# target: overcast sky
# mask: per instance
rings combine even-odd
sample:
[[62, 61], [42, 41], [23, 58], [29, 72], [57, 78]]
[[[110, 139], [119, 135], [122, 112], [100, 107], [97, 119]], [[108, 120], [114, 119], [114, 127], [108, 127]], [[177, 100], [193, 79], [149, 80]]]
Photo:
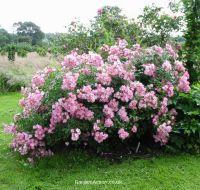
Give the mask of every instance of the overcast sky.
[[12, 26], [14, 22], [23, 21], [31, 21], [35, 23], [41, 27], [42, 31], [47, 32], [63, 32], [67, 29], [63, 28], [72, 21], [75, 17], [83, 23], [87, 23], [97, 14], [97, 10], [102, 7], [106, 5], [118, 6], [122, 9], [124, 14], [130, 18], [136, 18], [138, 14], [142, 12], [143, 7], [146, 5], [150, 5], [154, 3], [159, 6], [167, 7], [169, 0], [1, 0], [0, 15], [0, 26], [11, 32], [13, 31]]

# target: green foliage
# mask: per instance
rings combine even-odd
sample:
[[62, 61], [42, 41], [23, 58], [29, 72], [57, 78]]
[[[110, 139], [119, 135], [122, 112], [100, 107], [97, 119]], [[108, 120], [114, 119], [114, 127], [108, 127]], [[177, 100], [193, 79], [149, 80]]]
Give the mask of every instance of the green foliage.
[[55, 55], [61, 54], [65, 54], [71, 51], [76, 48], [79, 48], [80, 53], [92, 51], [99, 51], [99, 48], [104, 44], [113, 45], [119, 37], [120, 38], [125, 39], [128, 43], [132, 44], [136, 43], [138, 34], [140, 30], [139, 27], [134, 20], [130, 20], [122, 14], [121, 10], [117, 7], [106, 6], [102, 8], [102, 12], [97, 15], [94, 20], [90, 22], [90, 26], [86, 27], [78, 21], [72, 21], [70, 25], [66, 27], [68, 32], [59, 34], [51, 35], [49, 34], [46, 36], [50, 45], [52, 53]]
[[11, 39], [11, 35], [5, 30], [6, 29], [0, 28], [0, 47], [4, 47], [6, 44], [10, 43]]
[[77, 87], [80, 88], [83, 86], [88, 85], [94, 86], [97, 81], [96, 80], [96, 72], [95, 68], [91, 67], [90, 66], [91, 72], [91, 74], [89, 75], [80, 74], [79, 77], [79, 78], [77, 82]]
[[18, 56], [22, 57], [26, 57], [28, 52], [29, 52], [33, 51], [33, 47], [30, 46], [32, 45], [25, 43], [21, 43], [17, 44], [11, 43], [13, 44], [9, 44], [2, 49], [2, 52], [5, 53], [7, 52], [8, 54], [8, 60], [11, 61], [15, 61], [15, 54], [17, 53]]
[[24, 85], [22, 81], [16, 81], [13, 83], [10, 77], [7, 75], [3, 73], [0, 73], [0, 93], [9, 92], [16, 91], [18, 91], [22, 88], [20, 87]]
[[16, 46], [15, 44], [14, 44], [10, 44], [6, 46], [6, 50], [8, 53], [8, 60], [11, 61], [15, 61]]
[[37, 46], [36, 51], [38, 54], [38, 55], [42, 56], [46, 56], [47, 54], [47, 50], [45, 48], [41, 47], [38, 47]]
[[48, 123], [45, 122], [46, 120], [50, 118], [50, 114], [49, 113], [45, 113], [39, 114], [33, 113], [30, 115], [32, 116], [27, 119], [23, 118], [21, 119], [17, 122], [19, 126], [19, 131], [27, 130], [31, 132], [32, 131], [33, 133], [33, 128], [30, 126], [35, 125], [38, 123], [43, 124], [45, 127]]
[[178, 120], [175, 128], [174, 133], [171, 139], [172, 143], [176, 145], [179, 149], [191, 151], [195, 151], [200, 152], [200, 81], [192, 86], [190, 93], [186, 94], [182, 93], [180, 93], [178, 97], [174, 102], [174, 103], [177, 108], [179, 112]]
[[22, 36], [17, 34], [15, 35], [14, 35], [13, 39], [14, 37], [14, 42], [18, 44], [19, 43], [24, 43], [31, 44], [32, 43], [32, 39], [31, 36]]
[[34, 46], [31, 45], [31, 44], [24, 42], [20, 42], [22, 43], [16, 43], [16, 46], [17, 50], [20, 49], [22, 49], [28, 52], [33, 52], [35, 50]]
[[141, 28], [141, 33], [138, 35], [140, 35], [141, 43], [146, 45], [147, 46], [151, 46], [155, 44], [157, 44], [163, 46], [168, 42], [172, 40], [172, 35], [180, 30], [183, 24], [183, 20], [182, 16], [176, 16], [175, 13], [178, 12], [178, 7], [176, 10], [174, 6], [177, 4], [171, 4], [170, 8], [173, 15], [172, 16], [163, 12], [163, 8], [155, 6], [156, 5], [146, 6], [144, 9], [142, 15], [139, 15], [138, 19], [138, 23]]
[[98, 14], [95, 18], [94, 24], [93, 22], [92, 25], [92, 29], [94, 37], [95, 37], [100, 45], [106, 44], [111, 45], [113, 45], [115, 41], [119, 38], [124, 39], [130, 44], [136, 43], [137, 34], [140, 30], [138, 25], [136, 24], [134, 20], [128, 20], [127, 17], [122, 14], [122, 10], [119, 8], [115, 6], [106, 6], [102, 8], [102, 12]]
[[[163, 12], [163, 9], [154, 5], [150, 6], [144, 8], [143, 13], [139, 16], [137, 20], [130, 20], [125, 16], [122, 13], [121, 9], [115, 6], [106, 6], [99, 10], [97, 16], [91, 21], [89, 26], [86, 26], [77, 21], [72, 21], [70, 25], [66, 27], [67, 29], [66, 33], [48, 34], [44, 34], [37, 25], [31, 22], [19, 22], [14, 24], [17, 33], [12, 35], [12, 40], [17, 45], [23, 43], [29, 45], [33, 45], [31, 49], [28, 50], [24, 47], [22, 48], [29, 52], [36, 51], [39, 55], [44, 56], [49, 52], [57, 56], [60, 54], [65, 54], [76, 48], [79, 48], [80, 53], [92, 51], [100, 52], [100, 47], [104, 44], [113, 45], [118, 38], [124, 39], [131, 45], [138, 43], [144, 46], [150, 46], [155, 44], [163, 46], [166, 42], [173, 41], [179, 41], [179, 37], [173, 35], [177, 32], [181, 30], [183, 23], [183, 17], [175, 13], [178, 13], [180, 9], [178, 3], [170, 3], [170, 9], [173, 15], [171, 16]], [[0, 44], [1, 42], [1, 32], [3, 35], [3, 43], [11, 37], [4, 29], [0, 29]], [[25, 56], [25, 51], [23, 50], [18, 50], [19, 55]], [[8, 58], [14, 61], [13, 54]], [[184, 40], [182, 38], [181, 44]], [[37, 47], [33, 46], [37, 45]]]
[[170, 7], [171, 15], [165, 13], [163, 8], [154, 5], [145, 7], [142, 14], [135, 20], [130, 20], [125, 16], [122, 13], [121, 9], [115, 6], [106, 6], [100, 9], [98, 13], [90, 23], [91, 24], [87, 27], [77, 21], [72, 21], [70, 25], [66, 27], [67, 31], [66, 33], [50, 34], [46, 35], [46, 39], [48, 42], [50, 48], [51, 46], [51, 52], [55, 55], [61, 54], [65, 54], [71, 51], [76, 48], [78, 48], [80, 52], [99, 51], [99, 48], [104, 44], [113, 45], [118, 38], [124, 39], [131, 45], [138, 43], [144, 46], [148, 47], [156, 44], [162, 46], [163, 46], [168, 42], [179, 43], [183, 43], [184, 39], [180, 40], [179, 33], [182, 29], [184, 22], [183, 15], [179, 15], [180, 9], [180, 5], [177, 3], [170, 3]]
[[[16, 27], [16, 31], [18, 36], [22, 39], [25, 39], [27, 43], [27, 39], [31, 39], [31, 44], [34, 45], [35, 45], [41, 42], [44, 37], [44, 33], [41, 31], [40, 27], [35, 24], [36, 23], [30, 22], [17, 22], [19, 23], [14, 23], [14, 25], [12, 26]], [[20, 42], [22, 42], [21, 40]], [[25, 42], [24, 40], [23, 42]]]
[[42, 47], [38, 46], [32, 46], [31, 44], [24, 42], [20, 42], [22, 43], [18, 43], [14, 44], [16, 43], [9, 44], [2, 48], [0, 50], [1, 55], [6, 55], [7, 52], [8, 56], [8, 59], [11, 61], [15, 61], [15, 54], [18, 53], [16, 54], [20, 57], [26, 57], [29, 52], [35, 52], [35, 50], [38, 54], [38, 55], [42, 56], [46, 56], [47, 54], [47, 48], [40, 46]]
[[21, 57], [26, 57], [28, 52], [24, 49], [17, 49], [17, 55]]
[[187, 24], [187, 29], [185, 35], [186, 40], [185, 47], [185, 57], [187, 65], [188, 70], [190, 74], [191, 81], [194, 82], [199, 80], [200, 78], [200, 32], [200, 1], [198, 0], [183, 0], [184, 6], [184, 10], [186, 18]]
[[58, 72], [54, 72], [53, 74], [52, 72], [45, 82], [45, 84], [42, 89], [45, 93], [45, 97], [44, 98], [43, 103], [51, 108], [52, 104], [56, 102], [58, 99], [59, 98], [67, 96], [67, 92], [63, 91], [60, 87], [62, 85], [62, 81], [63, 73]]
[[4, 48], [0, 48], [0, 55], [4, 56], [5, 54], [6, 56], [6, 49]]
[[[44, 34], [37, 25], [31, 22], [27, 22], [21, 23], [23, 22], [19, 22], [14, 24], [14, 27], [16, 27], [16, 34], [11, 35], [4, 29], [0, 28], [0, 53], [3, 55], [8, 54], [8, 59], [11, 61], [15, 61], [15, 54], [17, 53], [18, 56], [25, 57], [29, 51], [30, 52], [36, 51], [41, 56], [45, 56], [47, 52], [47, 46], [43, 47], [42, 41], [44, 37]], [[39, 45], [37, 46], [34, 45]]]

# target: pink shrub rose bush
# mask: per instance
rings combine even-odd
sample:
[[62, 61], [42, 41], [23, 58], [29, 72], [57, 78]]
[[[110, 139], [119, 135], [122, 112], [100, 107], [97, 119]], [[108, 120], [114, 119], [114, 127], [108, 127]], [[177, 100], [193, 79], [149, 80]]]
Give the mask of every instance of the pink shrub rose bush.
[[174, 49], [168, 44], [163, 48], [156, 46], [144, 49], [137, 44], [132, 47], [128, 47], [128, 43], [124, 40], [119, 40], [116, 44], [110, 47], [106, 45], [103, 46], [98, 54], [93, 52], [79, 54], [77, 50], [72, 52], [64, 58], [60, 68], [56, 69], [48, 68], [34, 76], [32, 80], [32, 88], [28, 89], [23, 89], [24, 98], [20, 101], [23, 111], [15, 117], [15, 123], [5, 128], [5, 132], [13, 133], [14, 139], [11, 144], [12, 148], [21, 154], [31, 158], [53, 155], [54, 146], [60, 143], [66, 144], [92, 144], [97, 148], [112, 139], [116, 142], [123, 142], [129, 139], [137, 139], [138, 141], [147, 133], [151, 136], [153, 140], [163, 146], [167, 144], [175, 122], [177, 113], [175, 109], [171, 107], [170, 102], [172, 97], [176, 95], [178, 91], [187, 92], [191, 89], [188, 82], [189, 76], [183, 63], [177, 60], [178, 56]]

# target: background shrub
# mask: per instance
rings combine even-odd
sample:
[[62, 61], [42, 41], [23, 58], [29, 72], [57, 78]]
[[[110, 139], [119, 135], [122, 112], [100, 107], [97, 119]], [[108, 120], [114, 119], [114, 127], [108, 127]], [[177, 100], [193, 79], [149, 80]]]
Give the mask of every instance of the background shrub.
[[15, 57], [16, 49], [17, 49], [15, 44], [10, 44], [6, 46], [6, 50], [8, 53], [8, 60], [11, 61], [15, 61]]
[[17, 55], [21, 57], [26, 57], [28, 53], [26, 50], [22, 49], [18, 49], [17, 51]]
[[0, 73], [0, 93], [7, 92], [9, 92], [20, 91], [22, 86], [24, 86], [24, 85], [23, 81], [15, 81], [11, 79], [13, 78], [9, 78], [11, 77], [3, 73]]
[[41, 47], [38, 47], [37, 46], [36, 51], [38, 54], [38, 55], [42, 56], [46, 56], [47, 54], [47, 50], [45, 48]]
[[177, 97], [175, 101], [175, 105], [179, 113], [177, 124], [176, 124], [174, 129], [174, 133], [171, 138], [172, 146], [177, 148], [180, 150], [185, 151], [196, 152], [200, 152], [200, 83], [196, 83], [192, 85], [191, 90], [188, 94], [180, 93], [178, 97]]

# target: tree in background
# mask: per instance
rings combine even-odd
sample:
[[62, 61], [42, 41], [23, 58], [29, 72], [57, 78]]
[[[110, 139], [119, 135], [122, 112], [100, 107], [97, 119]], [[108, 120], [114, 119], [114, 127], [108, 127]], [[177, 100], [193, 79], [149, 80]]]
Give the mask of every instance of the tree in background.
[[37, 25], [32, 22], [17, 22], [19, 23], [14, 23], [13, 26], [16, 27], [16, 33], [14, 34], [9, 34], [5, 29], [1, 28], [0, 29], [0, 53], [3, 55], [7, 54], [9, 60], [11, 61], [15, 61], [15, 56], [16, 54], [21, 57], [25, 57], [26, 56], [28, 52], [32, 52], [35, 51], [40, 54], [40, 55], [45, 56], [47, 51], [47, 47], [43, 48], [43, 44], [42, 41], [44, 37], [44, 34]]
[[72, 21], [70, 25], [66, 27], [68, 32], [59, 34], [59, 33], [51, 38], [47, 38], [51, 41], [53, 53], [60, 53], [65, 54], [76, 48], [78, 48], [80, 52], [98, 51], [100, 47], [104, 44], [112, 45], [119, 39], [117, 38], [125, 39], [132, 45], [138, 41], [137, 37], [140, 30], [138, 26], [134, 20], [128, 20], [128, 18], [122, 14], [121, 9], [117, 7], [106, 6], [98, 10], [97, 15], [90, 23], [90, 26], [87, 27], [77, 21]]
[[181, 41], [183, 44], [184, 38], [180, 37], [181, 33], [180, 32], [184, 23], [183, 16], [179, 14], [179, 4], [170, 2], [169, 6], [170, 10], [170, 15], [164, 12], [164, 9], [160, 7], [154, 5], [145, 7], [142, 14], [135, 20], [133, 19], [129, 19], [124, 15], [119, 7], [113, 6], [105, 6], [101, 8], [97, 11], [97, 14], [94, 18], [90, 23], [90, 26], [86, 27], [86, 26], [77, 21], [73, 21], [67, 28], [67, 32], [65, 33], [55, 35], [53, 41], [52, 52], [60, 53], [65, 54], [76, 48], [78, 48], [80, 52], [98, 51], [100, 47], [104, 44], [113, 45], [119, 38], [124, 39], [131, 45], [138, 43], [142, 45], [148, 47], [156, 44], [164, 47], [167, 42], [178, 43]]
[[0, 47], [4, 47], [6, 44], [10, 43], [11, 39], [11, 35], [4, 29], [0, 27]]
[[155, 44], [163, 46], [168, 42], [174, 40], [174, 38], [180, 30], [183, 25], [183, 17], [179, 15], [179, 16], [175, 14], [179, 11], [177, 6], [177, 4], [170, 2], [169, 6], [171, 13], [172, 14], [169, 14], [165, 13], [162, 7], [158, 7], [154, 5], [148, 6], [145, 7], [142, 14], [138, 16], [138, 24], [140, 27], [142, 32], [140, 34], [141, 44], [143, 44], [147, 46], [151, 46]]
[[139, 27], [134, 20], [129, 20], [126, 16], [122, 14], [122, 10], [118, 7], [114, 6], [106, 6], [98, 10], [98, 14], [95, 18], [94, 22], [92, 24], [92, 28], [91, 32], [94, 38], [98, 39], [101, 45], [106, 44], [113, 45], [116, 41], [118, 38], [124, 39], [130, 43], [131, 44], [133, 44], [137, 42], [137, 38], [138, 34], [140, 31]]
[[185, 45], [185, 57], [187, 65], [188, 70], [190, 74], [190, 78], [191, 82], [194, 82], [200, 79], [200, 1], [198, 0], [183, 0], [185, 16], [186, 16], [187, 28], [185, 35], [186, 42]]
[[41, 30], [40, 27], [35, 24], [36, 23], [30, 22], [17, 22], [19, 23], [14, 23], [14, 25], [12, 26], [16, 27], [16, 32], [18, 36], [20, 42], [25, 42], [21, 39], [24, 39], [26, 41], [30, 41], [31, 38], [31, 43], [32, 45], [36, 45], [42, 42], [43, 38], [44, 38], [44, 34]]

